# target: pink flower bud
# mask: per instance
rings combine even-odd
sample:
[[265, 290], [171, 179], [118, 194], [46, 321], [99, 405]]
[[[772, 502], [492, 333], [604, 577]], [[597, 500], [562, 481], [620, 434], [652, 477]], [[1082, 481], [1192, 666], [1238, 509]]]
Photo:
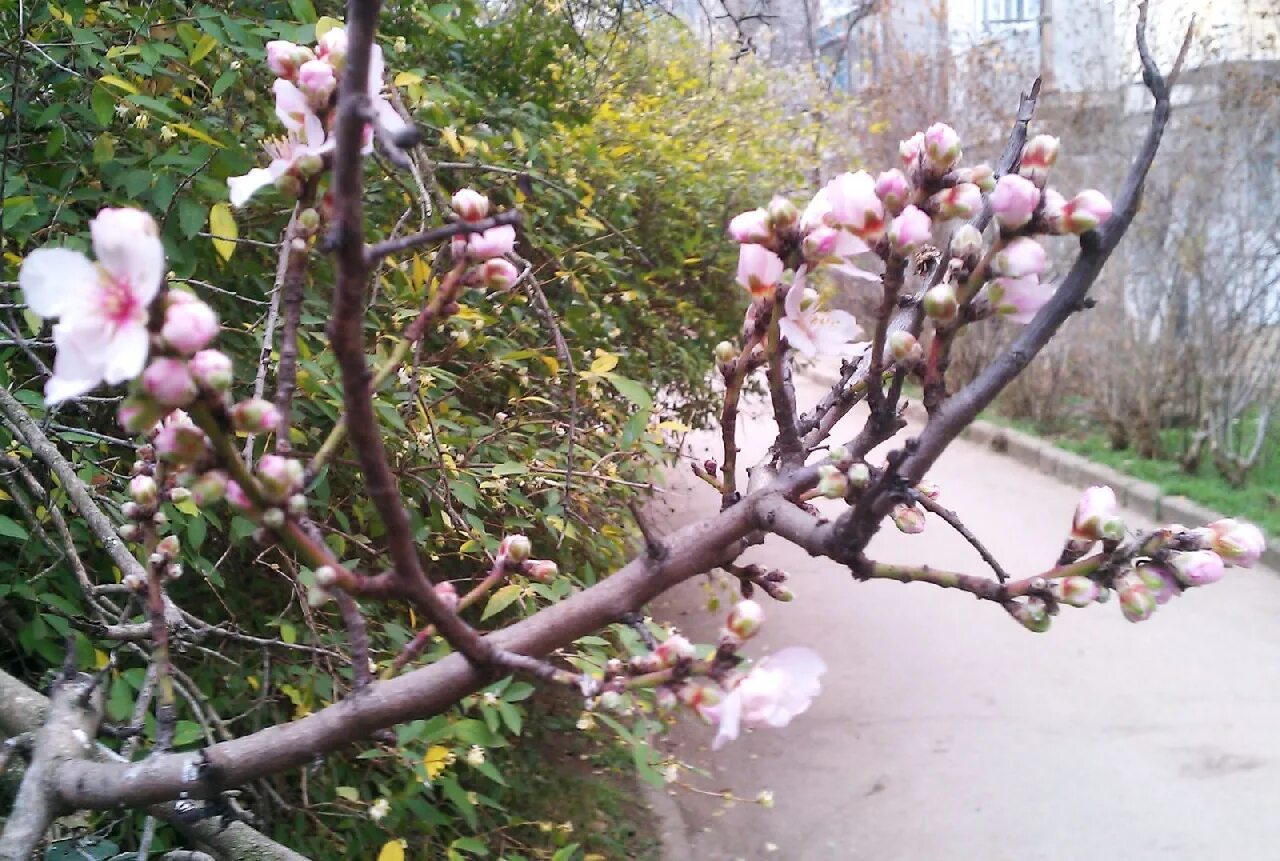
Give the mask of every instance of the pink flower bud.
[[341, 72], [345, 66], [348, 42], [345, 28], [335, 27], [328, 30], [324, 35], [320, 37], [317, 43], [316, 55], [331, 64], [337, 72]]
[[251, 513], [255, 510], [255, 506], [243, 489], [237, 482], [230, 480], [226, 482], [225, 491], [225, 497], [228, 503], [236, 510], [242, 513]]
[[1158, 605], [1163, 605], [1170, 599], [1181, 592], [1182, 588], [1174, 574], [1166, 568], [1159, 565], [1148, 563], [1137, 568], [1135, 572], [1141, 579], [1153, 596]]
[[143, 509], [153, 509], [158, 502], [158, 487], [153, 477], [145, 474], [133, 476], [129, 485], [129, 493], [134, 502]]
[[935, 123], [926, 130], [923, 137], [925, 164], [926, 168], [935, 173], [941, 174], [951, 169], [961, 158], [961, 142], [958, 133], [946, 123]]
[[1047, 232], [1051, 234], [1060, 234], [1066, 231], [1063, 220], [1066, 203], [1065, 198], [1055, 189], [1046, 187], [1042, 193], [1043, 202], [1040, 213], [1040, 226]]
[[1024, 324], [1030, 322], [1041, 308], [1053, 297], [1054, 289], [1052, 285], [1040, 282], [1037, 275], [1028, 275], [1021, 278], [998, 277], [984, 288], [987, 296], [993, 304], [997, 313], [1005, 315], [1013, 322]]
[[279, 40], [268, 42], [266, 46], [267, 63], [270, 71], [278, 77], [293, 81], [301, 64], [315, 58], [311, 49], [287, 41]]
[[249, 398], [235, 404], [230, 411], [233, 425], [237, 431], [248, 433], [263, 433], [275, 430], [280, 424], [281, 416], [275, 405], [271, 402], [261, 398]]
[[455, 237], [451, 246], [455, 259], [468, 259], [480, 261], [503, 256], [513, 251], [516, 237], [514, 228], [510, 225], [501, 225], [479, 233], [473, 233], [463, 237]]
[[1098, 584], [1090, 578], [1082, 576], [1070, 576], [1054, 582], [1053, 591], [1060, 601], [1074, 607], [1084, 607], [1096, 601], [1100, 590]]
[[1014, 174], [1007, 174], [999, 179], [990, 197], [990, 202], [995, 219], [1003, 230], [1012, 231], [1019, 229], [1028, 223], [1039, 201], [1040, 192], [1032, 182]]
[[925, 512], [917, 506], [904, 503], [899, 503], [894, 506], [891, 516], [896, 527], [902, 532], [908, 534], [918, 534], [924, 531], [926, 523]]
[[910, 193], [910, 186], [908, 180], [901, 170], [895, 168], [882, 173], [877, 177], [875, 191], [890, 214], [895, 215], [899, 214], [906, 204]]
[[481, 281], [487, 288], [501, 290], [510, 289], [519, 279], [520, 273], [516, 266], [504, 258], [500, 257], [494, 257], [484, 262], [479, 269], [479, 276]]
[[1020, 162], [1023, 167], [1049, 168], [1053, 167], [1058, 156], [1060, 142], [1057, 137], [1041, 134], [1034, 137], [1024, 145]]
[[161, 357], [153, 360], [142, 374], [142, 388], [154, 401], [162, 406], [175, 407], [182, 407], [192, 403], [197, 393], [196, 386], [183, 360], [165, 357]]
[[157, 543], [156, 552], [167, 559], [172, 559], [178, 556], [181, 551], [181, 546], [179, 538], [175, 535], [171, 534], [163, 538]]
[[994, 172], [990, 165], [984, 163], [967, 168], [963, 168], [956, 171], [957, 181], [962, 182], [974, 183], [984, 194], [989, 194], [994, 190], [996, 183]]
[[326, 109], [337, 84], [334, 68], [324, 60], [317, 59], [305, 62], [299, 67], [297, 75], [297, 87], [306, 97], [309, 104], [314, 110], [319, 111]]
[[196, 427], [188, 415], [180, 410], [175, 410], [167, 417], [155, 436], [154, 445], [157, 457], [164, 462], [179, 465], [189, 463], [201, 457], [206, 451], [207, 441], [203, 431]]
[[1182, 585], [1189, 588], [1211, 584], [1223, 578], [1225, 571], [1223, 559], [1210, 549], [1173, 554], [1170, 560], [1170, 565], [1175, 576]]
[[135, 435], [150, 431], [168, 410], [155, 403], [151, 398], [135, 394], [125, 398], [118, 410], [117, 416], [119, 424], [127, 433]]
[[727, 617], [726, 626], [729, 632], [743, 640], [749, 639], [759, 631], [764, 621], [765, 615], [762, 607], [757, 602], [747, 599], [739, 602], [734, 606]]
[[889, 335], [887, 345], [891, 356], [897, 362], [904, 362], [910, 360], [917, 360], [923, 356], [923, 350], [917, 340], [910, 332], [903, 330], [896, 330]]
[[193, 481], [190, 487], [192, 501], [199, 507], [215, 504], [225, 497], [228, 485], [227, 474], [219, 470], [210, 470], [203, 473]]
[[167, 345], [179, 352], [190, 355], [204, 348], [218, 334], [218, 319], [212, 308], [200, 300], [185, 300], [176, 302], [171, 302], [167, 305], [161, 335]]
[[923, 300], [923, 307], [926, 315], [939, 324], [944, 325], [951, 323], [957, 318], [959, 309], [958, 299], [954, 287], [950, 284], [944, 283], [929, 289], [925, 294]]
[[916, 168], [924, 150], [924, 132], [917, 132], [911, 137], [899, 143], [899, 154], [904, 168], [909, 174], [912, 169]]
[[459, 603], [459, 595], [453, 583], [448, 581], [437, 584], [435, 584], [433, 588], [437, 596], [449, 611], [456, 611]]
[[1120, 606], [1124, 616], [1128, 621], [1136, 623], [1149, 619], [1155, 611], [1157, 606], [1156, 599], [1140, 577], [1130, 574], [1118, 579], [1116, 583]]
[[818, 493], [826, 498], [837, 499], [842, 498], [848, 493], [848, 479], [846, 474], [835, 465], [828, 463], [819, 467], [819, 481], [817, 485]]
[[300, 461], [272, 454], [268, 454], [259, 459], [256, 470], [264, 494], [273, 501], [282, 501], [286, 499], [301, 487], [304, 479], [304, 469]]
[[210, 391], [219, 392], [227, 390], [231, 385], [233, 373], [232, 360], [225, 354], [217, 350], [200, 350], [188, 361], [188, 369], [195, 382], [202, 388]]
[[893, 220], [888, 232], [889, 241], [895, 250], [903, 254], [911, 253], [931, 238], [932, 222], [928, 215], [914, 205], [909, 205]]
[[774, 238], [773, 226], [768, 212], [763, 207], [736, 215], [729, 223], [728, 230], [730, 237], [736, 242], [743, 244], [753, 243], [758, 244], [769, 244]]
[[1051, 617], [1043, 598], [1031, 597], [1015, 603], [1015, 606], [1009, 611], [1012, 617], [1028, 630], [1035, 633], [1043, 633], [1049, 630], [1051, 623]]
[[557, 563], [551, 560], [532, 559], [523, 564], [523, 572], [528, 578], [540, 582], [548, 582], [558, 575], [559, 571]]
[[970, 183], [960, 183], [934, 195], [932, 201], [937, 208], [940, 216], [945, 219], [969, 219], [982, 208], [982, 194], [977, 185]]
[[529, 559], [532, 551], [532, 543], [528, 537], [518, 534], [506, 536], [502, 541], [498, 551], [498, 557], [505, 558], [508, 562], [518, 565]]
[[1265, 548], [1265, 539], [1261, 531], [1251, 523], [1230, 518], [1225, 518], [1209, 524], [1208, 528], [1211, 532], [1210, 547], [1228, 564], [1243, 567], [1252, 567], [1260, 558]]
[[780, 195], [776, 195], [771, 199], [768, 209], [769, 218], [775, 230], [787, 230], [796, 225], [800, 217], [799, 208], [789, 199]]
[[490, 203], [487, 196], [468, 187], [455, 192], [451, 199], [451, 206], [454, 212], [464, 221], [473, 222], [484, 219], [490, 211]]
[[1069, 233], [1082, 234], [1105, 223], [1112, 216], [1112, 204], [1100, 191], [1089, 189], [1079, 193], [1063, 207], [1063, 227]]
[[831, 180], [823, 190], [830, 205], [830, 226], [843, 227], [861, 239], [871, 242], [883, 235], [885, 226], [884, 205], [876, 193], [875, 182], [865, 170], [855, 173], [843, 173]]
[[971, 225], [965, 224], [957, 229], [951, 238], [950, 251], [951, 255], [968, 261], [976, 261], [983, 249], [983, 241], [981, 232]]
[[737, 277], [737, 282], [752, 293], [753, 298], [760, 298], [772, 295], [784, 271], [782, 260], [773, 252], [761, 245], [755, 244], [743, 244], [740, 249]]
[[689, 640], [681, 635], [675, 634], [667, 638], [653, 651], [662, 667], [670, 667], [682, 660], [692, 660], [696, 654], [696, 650]]
[[1115, 516], [1117, 504], [1114, 492], [1109, 486], [1091, 486], [1084, 493], [1079, 501], [1074, 515], [1071, 533], [1074, 538], [1085, 540], [1098, 540], [1101, 536], [1101, 529], [1103, 522]]
[[994, 255], [991, 267], [994, 275], [1018, 278], [1028, 275], [1041, 275], [1046, 267], [1046, 254], [1044, 248], [1035, 240], [1024, 236], [1010, 241], [1007, 245]]

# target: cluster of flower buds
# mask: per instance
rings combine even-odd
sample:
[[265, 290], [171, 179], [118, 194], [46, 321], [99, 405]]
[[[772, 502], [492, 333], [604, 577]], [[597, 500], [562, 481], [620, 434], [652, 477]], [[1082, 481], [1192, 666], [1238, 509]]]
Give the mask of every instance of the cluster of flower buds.
[[[519, 270], [504, 256], [513, 253], [516, 235], [512, 225], [500, 225], [481, 231], [471, 232], [455, 236], [452, 241], [451, 252], [455, 261], [466, 261], [473, 264], [466, 274], [466, 282], [487, 288], [502, 290], [510, 289], [519, 279]], [[470, 188], [463, 188], [456, 192], [451, 199], [451, 207], [460, 220], [467, 224], [483, 221], [490, 214], [490, 202], [486, 196]]]
[[829, 449], [827, 461], [819, 466], [819, 481], [817, 487], [818, 495], [828, 498], [837, 499], [844, 499], [852, 492], [856, 493], [866, 487], [871, 478], [870, 468], [863, 462], [855, 462], [847, 449], [841, 445]]
[[[321, 174], [337, 142], [332, 134], [336, 118], [335, 97], [346, 65], [347, 33], [340, 26], [321, 31], [314, 48], [276, 40], [266, 45], [267, 67], [277, 77], [273, 84], [276, 115], [286, 130], [286, 137], [266, 140], [262, 143], [271, 160], [268, 167], [252, 169], [248, 174], [227, 179], [231, 204], [242, 206], [260, 189], [273, 184], [286, 196], [298, 197], [305, 183]], [[375, 135], [394, 154], [413, 144], [417, 136], [415, 128], [406, 122], [383, 95], [385, 63], [380, 45], [373, 45], [370, 65], [368, 95], [372, 121], [365, 127], [364, 152], [370, 153]]]
[[757, 564], [747, 564], [734, 569], [734, 573], [738, 577], [741, 596], [745, 599], [751, 599], [757, 587], [778, 602], [788, 602], [794, 600], [794, 595], [786, 585], [789, 576], [783, 571], [776, 569], [767, 569]]
[[505, 536], [500, 544], [494, 564], [504, 566], [509, 570], [518, 571], [530, 579], [540, 582], [550, 582], [559, 572], [557, 564], [551, 560], [531, 558], [532, 544], [529, 537], [519, 534]]

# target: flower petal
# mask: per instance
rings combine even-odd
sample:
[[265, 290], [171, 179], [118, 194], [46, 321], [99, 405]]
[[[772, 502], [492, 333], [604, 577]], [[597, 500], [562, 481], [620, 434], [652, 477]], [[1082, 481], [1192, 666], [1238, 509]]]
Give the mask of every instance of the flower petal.
[[150, 337], [146, 325], [127, 325], [119, 329], [111, 340], [107, 350], [103, 377], [108, 384], [114, 384], [134, 379], [141, 374], [148, 355]]
[[103, 268], [114, 278], [124, 282], [140, 306], [148, 306], [159, 290], [164, 273], [165, 255], [155, 222], [147, 213], [134, 209], [103, 209], [90, 223], [94, 252]]
[[394, 135], [406, 127], [408, 123], [394, 108], [387, 99], [377, 98], [374, 102], [374, 109], [380, 125], [379, 130]]
[[[817, 343], [802, 319], [798, 319], [788, 316], [779, 319], [779, 330], [781, 335], [786, 338], [791, 347], [808, 357], [815, 357], [819, 351]], [[788, 294], [788, 304], [790, 301], [790, 294]], [[792, 292], [798, 292], [793, 288]]]
[[19, 283], [30, 310], [42, 317], [56, 317], [75, 307], [83, 305], [95, 288], [100, 276], [99, 271], [83, 253], [63, 248], [40, 248], [30, 253], [24, 260], [19, 275]]
[[282, 78], [278, 78], [273, 84], [273, 91], [276, 98], [275, 109], [277, 116], [285, 127], [291, 131], [298, 132], [304, 130], [307, 122], [308, 115], [314, 116], [304, 94], [295, 84]]
[[56, 348], [54, 372], [46, 384], [46, 402], [51, 405], [86, 393], [102, 382], [103, 376], [102, 360], [106, 353], [102, 327], [90, 325], [61, 322], [54, 326], [53, 335]]
[[[263, 168], [253, 168], [246, 175], [226, 178], [229, 191], [229, 200], [232, 205], [238, 208], [242, 206], [259, 190], [275, 182], [276, 177], [271, 169]], [[277, 163], [273, 162], [273, 166]]]
[[712, 745], [712, 750], [719, 750], [727, 743], [738, 738], [740, 730], [742, 704], [740, 695], [736, 689], [726, 696], [720, 704], [718, 718], [718, 730]]

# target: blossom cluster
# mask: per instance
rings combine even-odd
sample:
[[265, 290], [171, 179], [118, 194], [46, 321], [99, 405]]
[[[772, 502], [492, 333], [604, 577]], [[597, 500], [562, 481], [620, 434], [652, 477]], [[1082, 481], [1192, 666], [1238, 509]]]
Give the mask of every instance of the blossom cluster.
[[[336, 116], [336, 94], [346, 67], [347, 35], [344, 28], [332, 27], [321, 34], [313, 48], [286, 41], [271, 41], [266, 46], [267, 66], [276, 77], [273, 86], [276, 116], [284, 127], [285, 136], [263, 140], [263, 146], [270, 158], [269, 167], [252, 169], [247, 174], [227, 179], [231, 205], [242, 206], [259, 190], [273, 184], [285, 195], [297, 197], [305, 182], [323, 172], [330, 153], [336, 145], [333, 133]], [[372, 49], [368, 85], [368, 95], [373, 121], [365, 126], [363, 153], [371, 152], [376, 134], [398, 149], [404, 136], [412, 128], [383, 95], [385, 64], [381, 47], [375, 44]]]
[[[471, 264], [466, 277], [468, 283], [478, 284], [493, 289], [509, 289], [519, 278], [519, 270], [504, 256], [513, 252], [516, 236], [514, 226], [500, 225], [481, 231], [472, 231], [454, 237], [451, 244], [451, 253], [454, 260]], [[487, 218], [490, 212], [490, 202], [485, 195], [470, 188], [462, 188], [451, 197], [451, 208], [464, 224], [475, 224]]]

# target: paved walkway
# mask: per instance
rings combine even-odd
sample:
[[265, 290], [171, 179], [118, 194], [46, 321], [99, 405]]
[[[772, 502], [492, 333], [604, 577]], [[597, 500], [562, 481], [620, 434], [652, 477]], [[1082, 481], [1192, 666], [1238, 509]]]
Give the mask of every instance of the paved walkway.
[[[1115, 604], [1063, 611], [1048, 634], [1026, 633], [993, 605], [933, 586], [854, 582], [840, 567], [772, 538], [748, 556], [789, 571], [797, 600], [787, 606], [767, 603], [768, 622], [748, 651], [757, 656], [793, 643], [816, 648], [832, 667], [812, 708], [784, 730], [754, 730], [715, 755], [708, 750], [713, 731], [687, 716], [674, 733], [673, 750], [708, 773], [689, 779], [706, 790], [730, 789], [748, 799], [767, 788], [777, 799], [773, 810], [680, 791], [664, 819], [669, 859], [875, 859], [879, 861], [1038, 861], [1044, 859], [1200, 861], [1280, 858], [1280, 578], [1267, 569], [1233, 570], [1224, 582], [1178, 597], [1143, 625], [1126, 623]], [[1047, 566], [1057, 553], [1079, 492], [987, 450], [957, 442], [932, 472], [947, 505], [957, 510], [1017, 577]], [[923, 535], [903, 536], [890, 527], [872, 544], [871, 557], [984, 571], [974, 551], [933, 517]], [[721, 616], [706, 614], [704, 581], [695, 581], [668, 595], [661, 615], [708, 642]], [[715, 495], [705, 484], [676, 475], [664, 503], [672, 523], [715, 508]], [[772, 423], [760, 417], [744, 419], [742, 463], [752, 463], [772, 438]], [[694, 440], [695, 452], [719, 456], [710, 436]], [[819, 391], [801, 381], [801, 406], [814, 402]]]

